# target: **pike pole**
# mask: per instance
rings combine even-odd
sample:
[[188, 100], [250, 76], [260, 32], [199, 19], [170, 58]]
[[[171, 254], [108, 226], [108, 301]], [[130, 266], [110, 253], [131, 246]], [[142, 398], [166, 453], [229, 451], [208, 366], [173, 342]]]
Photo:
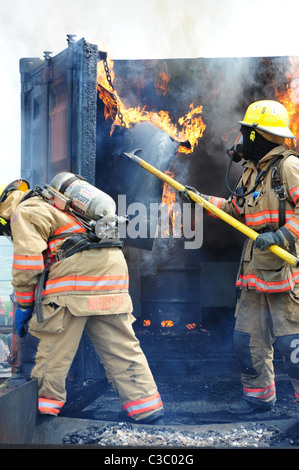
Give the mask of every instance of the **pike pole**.
[[[122, 153], [125, 155], [137, 164], [163, 181], [178, 191], [188, 191], [190, 199], [199, 204], [205, 209], [209, 211], [245, 235], [253, 240], [257, 238], [259, 234], [255, 231], [228, 214], [194, 192], [185, 188], [185, 186], [178, 182], [136, 155], [136, 153], [143, 149], [137, 149], [130, 153]], [[299, 267], [299, 259], [294, 256], [282, 248], [276, 245], [272, 245], [268, 249], [275, 254], [290, 264], [294, 267]]]

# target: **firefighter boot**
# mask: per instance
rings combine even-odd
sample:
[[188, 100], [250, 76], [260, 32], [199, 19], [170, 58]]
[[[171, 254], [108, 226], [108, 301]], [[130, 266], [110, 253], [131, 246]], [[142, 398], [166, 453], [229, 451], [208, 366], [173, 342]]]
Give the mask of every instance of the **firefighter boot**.
[[274, 407], [276, 400], [276, 399], [273, 400], [269, 402], [263, 403], [259, 403], [256, 401], [250, 401], [244, 398], [241, 399], [241, 400], [235, 403], [231, 404], [228, 410], [230, 414], [244, 415], [254, 413], [266, 412], [270, 410]]
[[164, 425], [164, 418], [163, 420], [164, 415], [164, 411], [160, 410], [150, 415], [145, 418], [138, 420], [131, 418], [125, 413], [123, 412], [119, 414], [119, 419], [124, 422], [128, 422], [134, 424], [141, 424], [156, 425], [156, 426], [160, 425]]

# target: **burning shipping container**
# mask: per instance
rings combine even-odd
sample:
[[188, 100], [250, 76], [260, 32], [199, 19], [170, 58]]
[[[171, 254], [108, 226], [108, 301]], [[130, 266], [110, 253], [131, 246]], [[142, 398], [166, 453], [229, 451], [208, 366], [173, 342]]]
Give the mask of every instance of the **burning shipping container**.
[[[31, 186], [48, 184], [57, 172], [68, 171], [82, 175], [90, 182], [112, 196], [119, 205], [119, 195], [125, 196], [125, 210], [134, 203], [141, 203], [149, 210], [146, 214], [146, 236], [132, 237], [126, 232], [124, 249], [130, 272], [130, 289], [135, 309], [136, 329], [152, 365], [165, 346], [166, 364], [172, 338], [180, 337], [181, 358], [205, 358], [226, 353], [230, 359], [233, 355], [232, 339], [233, 315], [236, 294], [234, 284], [243, 237], [220, 220], [204, 218], [203, 246], [198, 249], [185, 249], [182, 233], [176, 233], [174, 203], [181, 204], [178, 195], [159, 180], [122, 156], [123, 152], [129, 152], [142, 147], [142, 158], [164, 172], [168, 171], [181, 183], [193, 186], [203, 193], [225, 196], [229, 194], [224, 180], [227, 164], [226, 150], [239, 130], [238, 121], [242, 118], [249, 103], [261, 99], [276, 99], [285, 104], [290, 113], [292, 131], [297, 134], [296, 105], [299, 100], [299, 68], [297, 58], [290, 57], [207, 59], [122, 60], [111, 61], [106, 54], [84, 39], [77, 41], [69, 34], [67, 48], [53, 58], [47, 51], [43, 60], [36, 58], [25, 58], [20, 60], [22, 145], [21, 150], [21, 176], [30, 181]], [[68, 378], [70, 389], [81, 391], [84, 384], [102, 377], [103, 373], [88, 338], [84, 336]], [[159, 220], [148, 217], [150, 207], [153, 203], [169, 205], [170, 230], [154, 239]], [[230, 179], [236, 179], [242, 168], [236, 164]]]

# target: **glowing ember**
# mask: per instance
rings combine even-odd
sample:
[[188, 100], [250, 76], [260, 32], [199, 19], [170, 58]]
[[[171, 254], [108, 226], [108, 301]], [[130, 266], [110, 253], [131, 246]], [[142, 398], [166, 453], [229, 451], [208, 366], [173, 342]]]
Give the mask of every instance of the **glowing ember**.
[[172, 327], [174, 324], [174, 322], [170, 320], [164, 320], [166, 321], [162, 321], [161, 324], [162, 327]]
[[196, 328], [196, 324], [194, 323], [189, 323], [191, 324], [187, 324], [186, 327], [190, 330], [195, 329]]
[[150, 326], [151, 325], [151, 321], [147, 319], [146, 319], [144, 320], [143, 321], [143, 326]]
[[[179, 126], [172, 123], [168, 111], [151, 112], [146, 110], [146, 106], [133, 108], [127, 108], [122, 101], [112, 83], [114, 78], [113, 65], [115, 65], [112, 60], [98, 62], [97, 90], [100, 98], [104, 103], [105, 108], [104, 113], [105, 119], [111, 118], [114, 125], [123, 125], [128, 127], [132, 124], [144, 121], [150, 121], [158, 127], [166, 131], [173, 139], [183, 143], [188, 141], [188, 146], [180, 145], [178, 151], [182, 153], [191, 153], [202, 136], [206, 126], [202, 120], [202, 106], [194, 107], [193, 103], [189, 105], [190, 110], [186, 115], [181, 117], [178, 121]], [[168, 90], [168, 84], [170, 79], [166, 67], [162, 71], [155, 83], [155, 86], [158, 94], [166, 94]], [[108, 74], [109, 79], [107, 79], [107, 70]]]

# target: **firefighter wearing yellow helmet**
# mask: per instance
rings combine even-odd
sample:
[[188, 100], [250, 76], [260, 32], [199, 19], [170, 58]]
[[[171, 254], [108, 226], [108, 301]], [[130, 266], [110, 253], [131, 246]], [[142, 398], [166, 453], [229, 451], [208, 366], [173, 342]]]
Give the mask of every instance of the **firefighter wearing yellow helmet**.
[[267, 139], [275, 139], [275, 136], [292, 139], [296, 137], [289, 128], [289, 116], [285, 107], [279, 102], [268, 100], [262, 100], [251, 104], [247, 109], [243, 121], [239, 121], [240, 124], [270, 134]]
[[[20, 191], [24, 193], [31, 187], [27, 181], [22, 179], [17, 179], [19, 180], [15, 180], [9, 184], [0, 184], [0, 203], [4, 202], [10, 192], [15, 191]], [[4, 235], [11, 236], [9, 218], [10, 220], [10, 209], [8, 213], [4, 211], [0, 215], [0, 235]]]
[[[66, 400], [66, 378], [85, 328], [94, 345], [106, 372], [107, 378], [118, 393], [125, 419], [141, 423], [154, 423], [163, 413], [163, 404], [147, 361], [133, 330], [132, 303], [128, 288], [129, 283], [128, 268], [118, 239], [96, 239], [89, 237], [87, 218], [82, 219], [69, 210], [69, 203], [82, 204], [84, 193], [84, 202], [97, 196], [95, 207], [106, 218], [108, 211], [113, 212], [114, 201], [107, 195], [91, 185], [79, 176], [65, 172], [55, 176], [50, 186], [29, 191], [29, 185], [22, 180], [0, 187], [0, 213], [4, 226], [10, 226], [14, 249], [12, 273], [14, 291], [18, 306], [15, 315], [15, 328], [20, 337], [26, 336], [25, 347], [19, 378], [38, 380], [38, 409], [40, 414], [58, 416]], [[81, 192], [81, 197], [76, 201], [65, 196], [74, 186], [76, 196]], [[12, 384], [6, 382], [0, 387], [9, 390]], [[68, 201], [65, 207], [60, 206], [63, 201]]]
[[299, 336], [299, 269], [291, 266], [267, 249], [271, 246], [277, 245], [298, 256], [299, 252], [299, 161], [297, 153], [285, 147], [285, 139], [296, 138], [289, 127], [289, 117], [286, 109], [281, 103], [270, 100], [263, 100], [253, 103], [249, 106], [242, 121], [239, 138], [232, 148], [227, 149], [232, 161], [245, 160], [242, 174], [234, 189], [230, 188], [231, 196], [227, 199], [211, 196], [205, 196], [208, 200], [253, 229], [259, 233], [255, 241], [246, 239], [235, 284], [240, 290], [235, 313], [236, 319], [234, 337], [236, 352], [241, 364], [241, 380], [243, 387], [243, 395], [241, 400], [231, 405], [230, 409], [231, 413], [244, 414], [272, 408], [276, 400], [275, 377], [273, 367], [273, 340], [284, 358], [284, 364], [293, 384], [295, 396], [299, 407], [299, 363], [298, 358]]

